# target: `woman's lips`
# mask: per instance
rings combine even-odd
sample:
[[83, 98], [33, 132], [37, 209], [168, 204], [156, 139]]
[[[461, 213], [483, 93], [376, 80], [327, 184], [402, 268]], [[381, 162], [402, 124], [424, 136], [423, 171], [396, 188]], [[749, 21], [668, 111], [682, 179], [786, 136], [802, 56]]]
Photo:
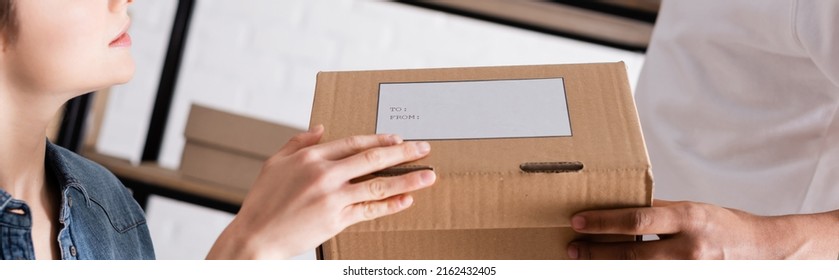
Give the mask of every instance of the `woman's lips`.
[[125, 23], [122, 28], [120, 33], [109, 43], [109, 47], [115, 48], [124, 47], [130, 47], [132, 42], [131, 38], [128, 34], [128, 30], [131, 24], [131, 23], [130, 19], [125, 22]]
[[132, 43], [130, 35], [126, 32], [124, 32], [111, 42], [110, 41], [109, 47], [115, 48], [120, 47], [130, 47]]

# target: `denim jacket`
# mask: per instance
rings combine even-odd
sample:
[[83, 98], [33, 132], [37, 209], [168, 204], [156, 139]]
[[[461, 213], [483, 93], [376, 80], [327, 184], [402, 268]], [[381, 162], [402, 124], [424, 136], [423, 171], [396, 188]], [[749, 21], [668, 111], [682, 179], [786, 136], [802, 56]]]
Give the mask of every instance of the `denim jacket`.
[[[130, 193], [113, 174], [101, 166], [65, 149], [47, 142], [46, 151], [46, 169], [60, 188], [61, 196], [58, 241], [62, 259], [154, 259], [154, 253], [144, 214], [142, 210]], [[28, 206], [22, 201], [14, 199], [0, 188], [0, 259], [35, 259], [31, 233], [31, 213]]]

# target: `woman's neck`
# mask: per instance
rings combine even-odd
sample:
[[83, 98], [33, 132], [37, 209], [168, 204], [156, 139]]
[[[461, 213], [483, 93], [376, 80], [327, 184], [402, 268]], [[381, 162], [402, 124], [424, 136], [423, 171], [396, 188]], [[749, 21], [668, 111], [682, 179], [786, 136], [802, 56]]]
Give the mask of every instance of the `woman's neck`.
[[0, 187], [14, 197], [26, 201], [39, 198], [42, 194], [46, 184], [45, 173], [45, 143], [47, 126], [62, 103], [53, 96], [35, 93], [21, 93], [10, 91], [0, 92]]

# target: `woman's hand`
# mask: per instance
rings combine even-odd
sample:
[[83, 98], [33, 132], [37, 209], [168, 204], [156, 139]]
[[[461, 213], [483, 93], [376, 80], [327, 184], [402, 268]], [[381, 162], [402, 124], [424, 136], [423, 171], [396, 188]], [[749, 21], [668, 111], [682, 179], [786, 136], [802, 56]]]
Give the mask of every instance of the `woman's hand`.
[[805, 258], [835, 259], [839, 253], [839, 243], [836, 237], [839, 232], [839, 211], [805, 215], [794, 215], [767, 217], [750, 214], [742, 211], [697, 202], [676, 202], [656, 200], [653, 207], [587, 211], [574, 215], [571, 220], [572, 228], [577, 232], [589, 234], [658, 235], [661, 240], [638, 242], [623, 242], [609, 243], [574, 241], [568, 245], [568, 256], [573, 259], [772, 259]]
[[298, 135], [291, 140], [275, 155], [266, 162], [252, 189], [244, 200], [241, 210], [215, 243], [207, 258], [236, 259], [268, 258], [273, 259], [289, 258], [314, 247], [330, 238], [352, 224], [392, 214], [408, 208], [414, 202], [408, 193], [432, 185], [437, 177], [429, 169], [393, 177], [382, 177], [352, 184], [350, 180], [402, 163], [424, 158], [431, 151], [428, 142], [404, 142], [396, 135], [377, 135], [355, 136], [317, 145], [323, 133], [323, 126], [317, 126], [308, 132]]

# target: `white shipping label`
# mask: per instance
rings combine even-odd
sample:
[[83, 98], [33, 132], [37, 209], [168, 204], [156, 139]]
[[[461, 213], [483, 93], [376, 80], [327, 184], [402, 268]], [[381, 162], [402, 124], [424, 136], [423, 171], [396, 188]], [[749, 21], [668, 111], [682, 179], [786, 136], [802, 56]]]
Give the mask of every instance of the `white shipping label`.
[[380, 84], [376, 129], [376, 133], [397, 134], [407, 140], [421, 140], [505, 138], [571, 136], [571, 131], [563, 78], [539, 79], [441, 82], [387, 83]]

